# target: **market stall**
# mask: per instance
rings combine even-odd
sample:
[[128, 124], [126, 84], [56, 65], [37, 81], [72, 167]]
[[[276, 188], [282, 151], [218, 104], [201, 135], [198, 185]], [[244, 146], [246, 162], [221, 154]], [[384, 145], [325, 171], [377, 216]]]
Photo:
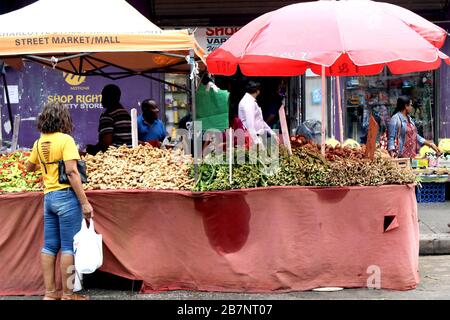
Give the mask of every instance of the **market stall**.
[[[323, 286], [370, 287], [404, 290], [415, 288], [418, 283], [418, 228], [414, 189], [414, 176], [406, 169], [398, 166], [378, 151], [374, 161], [365, 159], [363, 147], [357, 149], [328, 146], [325, 159], [320, 154], [320, 146], [299, 137], [292, 138], [293, 155], [282, 149], [274, 175], [262, 175], [263, 161], [233, 165], [232, 181], [223, 178], [228, 172], [228, 165], [220, 162], [205, 163], [199, 166], [199, 178], [194, 180], [192, 157], [178, 151], [157, 149], [149, 146], [111, 148], [106, 153], [86, 157], [89, 179], [87, 195], [94, 208], [97, 232], [103, 235], [105, 260], [101, 270], [130, 279], [143, 280], [142, 292], [181, 289], [222, 291], [259, 292], [305, 290]], [[43, 234], [43, 193], [12, 191], [39, 190], [39, 176], [23, 178], [24, 169], [12, 159], [22, 159], [17, 154], [0, 159], [9, 166], [0, 171], [0, 188], [4, 190], [0, 198], [0, 251], [3, 263], [0, 273], [0, 295], [41, 294], [43, 286], [39, 262]]]
[[[382, 288], [400, 290], [414, 289], [419, 282], [418, 269], [419, 240], [413, 174], [389, 161], [379, 150], [374, 161], [365, 158], [363, 148], [320, 146], [308, 142], [299, 137], [292, 137], [293, 153], [289, 155], [282, 149], [274, 174], [264, 174], [264, 161], [232, 165], [230, 177], [227, 163], [202, 163], [194, 176], [192, 160], [179, 154], [173, 159], [169, 150], [155, 150], [147, 145], [136, 148], [113, 148], [95, 157], [87, 157], [89, 180], [87, 195], [94, 208], [97, 231], [104, 236], [104, 263], [101, 270], [131, 279], [143, 280], [142, 292], [181, 289], [220, 291], [257, 292], [308, 290], [326, 286]], [[39, 262], [39, 252], [42, 242], [42, 192], [0, 194], [0, 253], [4, 264], [0, 271], [0, 294], [42, 294], [43, 288]], [[14, 181], [14, 191], [39, 189], [39, 177], [32, 176], [23, 187], [22, 167], [11, 164], [1, 177], [7, 188]], [[437, 51], [433, 49], [435, 53], [433, 63], [438, 61]]]

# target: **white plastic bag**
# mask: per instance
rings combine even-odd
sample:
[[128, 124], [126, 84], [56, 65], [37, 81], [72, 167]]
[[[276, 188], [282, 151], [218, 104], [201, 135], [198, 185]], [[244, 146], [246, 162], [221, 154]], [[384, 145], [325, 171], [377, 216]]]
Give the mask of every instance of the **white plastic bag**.
[[91, 217], [89, 229], [84, 218], [83, 220], [81, 229], [74, 237], [74, 251], [75, 269], [77, 273], [82, 274], [88, 274], [92, 273], [101, 266], [103, 262], [102, 239], [102, 235], [98, 234], [95, 232], [93, 219]]
[[75, 276], [73, 291], [76, 292], [82, 290], [82, 283], [81, 285], [82, 279], [83, 274], [79, 274], [75, 269], [74, 277]]

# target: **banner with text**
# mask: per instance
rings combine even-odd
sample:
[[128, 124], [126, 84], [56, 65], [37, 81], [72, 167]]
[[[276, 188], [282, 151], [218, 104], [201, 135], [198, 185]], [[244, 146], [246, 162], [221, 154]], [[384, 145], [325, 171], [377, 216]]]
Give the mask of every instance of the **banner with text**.
[[209, 54], [219, 47], [229, 38], [238, 31], [242, 27], [208, 27], [204, 28], [198, 28], [195, 32], [195, 37], [201, 47], [205, 49], [207, 54]]
[[[17, 86], [16, 98], [11, 100], [12, 115], [20, 114], [21, 120], [18, 144], [20, 148], [30, 148], [39, 135], [36, 126], [37, 117], [44, 103], [52, 101], [58, 101], [67, 105], [70, 110], [74, 126], [73, 137], [82, 150], [87, 143], [92, 144], [97, 142], [98, 135], [97, 131], [99, 118], [103, 109], [101, 103], [101, 91], [104, 86], [111, 83], [118, 85], [122, 91], [121, 102], [126, 109], [137, 108], [140, 114], [139, 103], [145, 99], [150, 98], [161, 102], [161, 86], [159, 82], [140, 77], [135, 77], [119, 80], [111, 80], [101, 77], [91, 77], [79, 76], [44, 67], [32, 62], [26, 64], [21, 72], [8, 68], [6, 74], [8, 86]], [[0, 101], [2, 110], [1, 115], [3, 139], [8, 140], [12, 135], [11, 125], [6, 107], [3, 85], [0, 90], [3, 96]]]

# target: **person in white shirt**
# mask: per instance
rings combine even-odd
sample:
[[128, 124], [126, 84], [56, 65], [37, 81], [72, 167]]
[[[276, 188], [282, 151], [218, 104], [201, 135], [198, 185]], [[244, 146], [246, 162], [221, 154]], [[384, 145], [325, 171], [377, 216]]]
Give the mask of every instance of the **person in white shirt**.
[[253, 144], [262, 144], [262, 140], [260, 135], [267, 133], [274, 137], [278, 141], [277, 137], [275, 133], [263, 119], [262, 111], [257, 102], [256, 98], [260, 93], [260, 89], [261, 87], [259, 83], [252, 81], [250, 81], [247, 85], [245, 94], [239, 103], [238, 110], [238, 115], [243, 125], [250, 135]]

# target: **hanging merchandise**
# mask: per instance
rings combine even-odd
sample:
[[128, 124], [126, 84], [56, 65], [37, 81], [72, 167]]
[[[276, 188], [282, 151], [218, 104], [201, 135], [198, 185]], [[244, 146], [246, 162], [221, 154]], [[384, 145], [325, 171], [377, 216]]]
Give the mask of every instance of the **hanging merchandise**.
[[218, 88], [210, 81], [207, 85], [203, 84], [200, 85], [196, 93], [196, 105], [197, 121], [202, 121], [202, 130], [216, 129], [222, 131], [229, 127], [228, 120], [228, 108], [229, 92], [226, 90], [222, 90]]

